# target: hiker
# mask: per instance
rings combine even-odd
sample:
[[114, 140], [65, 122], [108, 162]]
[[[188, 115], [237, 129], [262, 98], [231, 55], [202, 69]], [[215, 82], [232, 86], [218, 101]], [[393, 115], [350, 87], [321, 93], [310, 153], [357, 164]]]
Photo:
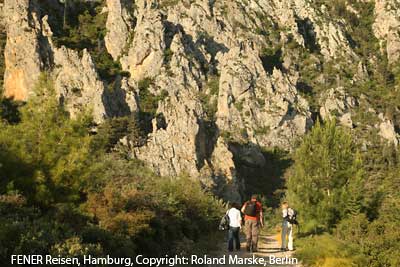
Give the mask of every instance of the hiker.
[[244, 204], [241, 210], [245, 215], [245, 225], [246, 243], [246, 247], [247, 251], [256, 252], [258, 247], [257, 246], [260, 227], [263, 227], [263, 218], [262, 207], [261, 203], [257, 199], [257, 195], [252, 195], [251, 199]]
[[[296, 217], [296, 212], [291, 208], [289, 206], [288, 202], [284, 201], [281, 206], [282, 210], [283, 223], [282, 221], [282, 230], [281, 237], [282, 241], [281, 248], [282, 251], [293, 251], [293, 224], [297, 224]], [[286, 238], [288, 238], [288, 244], [286, 244]]]
[[229, 220], [228, 242], [228, 252], [232, 252], [234, 247], [234, 243], [235, 243], [235, 247], [237, 251], [240, 251], [240, 241], [239, 234], [240, 232], [242, 219], [240, 210], [237, 208], [239, 208], [239, 204], [235, 203], [231, 203], [233, 204], [230, 204], [230, 208], [227, 213]]

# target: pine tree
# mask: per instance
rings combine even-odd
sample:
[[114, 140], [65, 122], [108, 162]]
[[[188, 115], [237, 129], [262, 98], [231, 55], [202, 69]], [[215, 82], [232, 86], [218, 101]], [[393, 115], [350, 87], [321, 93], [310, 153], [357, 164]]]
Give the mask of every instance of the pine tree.
[[3, 121], [0, 127], [0, 145], [3, 149], [0, 158], [1, 193], [6, 193], [7, 190], [15, 190], [23, 192], [29, 200], [44, 205], [57, 201], [70, 201], [79, 198], [78, 192], [81, 185], [85, 170], [92, 157], [90, 149], [90, 138], [87, 127], [90, 121], [88, 117], [83, 115], [74, 120], [69, 119], [68, 113], [60, 106], [51, 80], [44, 73], [35, 89], [36, 95], [32, 97], [28, 103], [20, 109], [21, 113], [21, 122], [17, 124], [9, 124]]
[[294, 155], [295, 164], [290, 171], [290, 176], [287, 181], [287, 196], [292, 206], [298, 210], [305, 225], [308, 230], [329, 230], [337, 222], [348, 213], [354, 213], [361, 209], [361, 192], [355, 192], [361, 190], [360, 182], [362, 178], [362, 170], [360, 159], [357, 155], [351, 135], [341, 128], [337, 126], [335, 121], [328, 121], [324, 126], [317, 122], [311, 133], [306, 136]]

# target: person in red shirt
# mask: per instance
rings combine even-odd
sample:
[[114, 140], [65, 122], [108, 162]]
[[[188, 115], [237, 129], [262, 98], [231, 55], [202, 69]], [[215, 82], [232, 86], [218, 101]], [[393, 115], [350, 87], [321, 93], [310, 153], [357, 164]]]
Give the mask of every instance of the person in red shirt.
[[245, 223], [246, 245], [247, 251], [256, 252], [258, 248], [257, 246], [260, 227], [263, 227], [263, 221], [262, 204], [257, 199], [257, 195], [252, 195], [251, 199], [243, 204], [241, 211], [245, 214]]

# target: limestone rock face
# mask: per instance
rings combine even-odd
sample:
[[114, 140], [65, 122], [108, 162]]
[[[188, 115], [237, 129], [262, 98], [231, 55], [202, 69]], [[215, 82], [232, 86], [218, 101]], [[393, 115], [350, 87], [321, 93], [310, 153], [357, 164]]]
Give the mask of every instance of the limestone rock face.
[[[47, 21], [49, 17], [45, 16], [42, 20], [42, 39], [47, 38], [51, 52], [51, 73], [54, 79], [55, 88], [61, 103], [69, 112], [72, 118], [82, 112], [91, 112], [96, 123], [101, 123], [105, 118], [113, 115], [112, 111], [116, 112], [112, 105], [108, 103], [104, 84], [100, 79], [91, 56], [85, 49], [80, 57], [78, 52], [63, 46], [58, 48], [53, 44], [52, 39], [53, 33]], [[115, 97], [115, 101], [121, 98]]]
[[139, 8], [137, 19], [137, 25], [133, 34], [133, 40], [129, 47], [128, 53], [120, 59], [123, 69], [129, 71], [133, 80], [138, 81], [147, 77], [153, 77], [158, 74], [163, 63], [165, 46], [164, 33], [164, 26], [162, 22], [162, 14], [158, 11], [152, 8], [150, 4], [145, 1], [139, 1], [136, 3]]
[[[392, 63], [396, 62], [400, 56], [400, 34], [398, 30], [400, 26], [400, 0], [375, 0], [375, 13], [376, 15], [375, 22], [373, 25], [373, 29], [376, 37], [380, 40], [382, 48], [386, 50], [389, 62]], [[386, 49], [384, 46], [386, 43]]]
[[[172, 176], [187, 174], [192, 177], [198, 177], [205, 186], [228, 199], [233, 200], [240, 200], [239, 190], [241, 186], [234, 167], [233, 157], [226, 144], [219, 138], [217, 143], [215, 140], [216, 136], [207, 132], [209, 126], [205, 120], [205, 113], [197, 94], [201, 90], [199, 80], [204, 78], [201, 73], [199, 62], [188, 60], [187, 53], [195, 53], [190, 49], [190, 44], [182, 32], [174, 36], [170, 47], [172, 54], [170, 61], [170, 75], [159, 75], [153, 83], [168, 90], [168, 96], [164, 101], [159, 103], [157, 112], [160, 116], [153, 119], [153, 130], [149, 137], [146, 145], [133, 150], [132, 156], [147, 162], [158, 174], [166, 176]], [[156, 94], [158, 88], [151, 88]], [[159, 122], [162, 117], [162, 123]]]
[[[135, 153], [138, 158], [146, 161], [160, 174], [166, 176], [175, 176], [185, 172], [192, 176], [198, 176], [198, 170], [197, 165], [204, 164], [201, 160], [201, 158], [197, 150], [198, 143], [197, 137], [200, 133], [200, 126], [198, 123], [198, 119], [202, 111], [200, 106], [193, 100], [189, 108], [187, 103], [181, 103], [178, 99], [171, 99], [170, 106], [167, 104], [162, 104], [159, 109], [159, 113], [164, 115], [166, 125], [166, 129], [162, 128], [158, 129], [156, 121], [153, 122], [153, 127], [155, 128], [149, 138], [147, 145], [136, 150]], [[182, 119], [176, 120], [177, 116]], [[165, 164], [166, 161], [170, 164]]]
[[104, 85], [99, 79], [90, 55], [85, 49], [81, 58], [79, 56], [77, 52], [63, 47], [59, 48], [54, 48], [54, 62], [56, 67], [53, 72], [55, 79], [55, 88], [62, 102], [70, 113], [72, 117], [86, 109], [88, 110], [92, 110], [95, 121], [100, 123], [106, 116], [106, 111], [102, 99], [104, 91]]
[[236, 172], [236, 168], [233, 159], [233, 153], [229, 149], [226, 143], [223, 138], [219, 137], [215, 145], [215, 147], [211, 157], [211, 162], [209, 166], [205, 166], [204, 169], [210, 167], [213, 171], [213, 180], [217, 186], [213, 186], [218, 190], [215, 194], [222, 196], [226, 199], [233, 201], [241, 201], [241, 197], [239, 193], [243, 190], [242, 182]]
[[346, 127], [353, 128], [353, 123], [351, 117], [351, 110], [356, 107], [357, 103], [356, 99], [346, 93], [342, 87], [337, 88], [333, 88], [323, 94], [321, 98], [322, 104], [321, 103], [320, 113], [322, 120], [332, 119], [333, 117], [337, 117], [340, 123]]
[[220, 130], [236, 133], [238, 139], [246, 140], [262, 146], [276, 146], [285, 148], [289, 148], [294, 137], [305, 133], [312, 124], [311, 115], [307, 102], [297, 94], [296, 86], [296, 81], [292, 80], [278, 69], [274, 69], [272, 75], [267, 75], [264, 70], [257, 52], [249, 48], [242, 49], [236, 48], [229, 51], [224, 57], [220, 59], [222, 66], [218, 101], [217, 124]]
[[41, 27], [37, 12], [30, 7], [30, 0], [6, 0], [3, 7], [4, 19], [7, 35], [7, 44], [4, 52], [6, 69], [4, 76], [4, 96], [25, 101], [32, 92], [42, 69], [44, 68], [44, 63], [41, 54], [41, 45], [38, 39], [41, 32]]
[[[104, 63], [123, 67], [103, 81], [90, 54], [91, 49], [79, 51], [53, 45], [53, 34], [45, 13], [39, 14], [37, 10], [47, 10], [40, 0], [5, 0], [3, 16], [7, 31], [5, 95], [26, 101], [40, 72], [46, 70], [52, 75], [60, 99], [72, 116], [84, 110], [91, 110], [97, 123], [111, 117], [146, 113], [146, 143], [141, 146], [130, 144], [129, 138], [123, 138], [121, 142], [127, 146], [129, 155], [145, 162], [159, 174], [165, 176], [189, 175], [217, 194], [231, 200], [240, 200], [245, 184], [237, 169], [238, 158], [247, 165], [261, 167], [267, 163], [262, 150], [270, 148], [293, 149], [293, 141], [305, 134], [313, 125], [313, 119], [319, 115], [324, 121], [335, 116], [342, 125], [354, 129], [379, 129], [380, 135], [394, 143], [398, 142], [395, 124], [382, 118], [376, 126], [359, 127], [361, 104], [347, 92], [353, 92], [350, 87], [361, 85], [374, 76], [371, 66], [376, 63], [377, 58], [365, 59], [349, 34], [354, 30], [345, 17], [333, 15], [326, 2], [302, 0], [243, 0], [231, 1], [191, 0], [173, 1], [143, 0], [104, 0], [103, 14], [107, 14], [107, 23], [95, 27], [107, 27], [104, 42], [107, 51], [115, 61]], [[399, 56], [399, 1], [377, 0], [375, 4], [375, 20], [373, 31], [386, 51], [392, 67]], [[360, 9], [348, 2], [347, 10], [358, 16]], [[58, 3], [46, 1], [59, 9], [63, 8]], [[103, 46], [102, 40], [98, 40], [99, 47]]]
[[134, 24], [134, 19], [131, 13], [133, 1], [119, 0], [106, 0], [108, 13], [106, 26], [108, 30], [105, 39], [105, 44], [109, 53], [110, 53], [115, 61], [123, 53], [125, 48], [128, 44]]
[[[160, 174], [174, 176], [185, 172], [192, 176], [198, 176], [199, 172], [198, 166], [204, 164], [202, 155], [204, 150], [204, 140], [200, 140], [201, 128], [200, 121], [204, 112], [201, 105], [196, 99], [195, 94], [190, 90], [185, 89], [185, 85], [189, 88], [196, 90], [197, 84], [192, 82], [193, 76], [189, 73], [185, 76], [183, 70], [191, 63], [182, 55], [182, 51], [174, 50], [181, 47], [181, 36], [177, 35], [170, 49], [175, 52], [171, 61], [172, 69], [177, 71], [170, 77], [162, 75], [157, 77], [153, 83], [163, 85], [168, 91], [169, 97], [159, 104], [157, 113], [162, 115], [164, 122], [161, 126], [157, 122], [157, 118], [153, 119], [153, 130], [149, 137], [147, 144], [143, 147], [139, 148], [134, 151], [134, 156], [147, 162]], [[157, 93], [157, 89], [153, 87], [149, 89]]]
[[194, 99], [190, 99], [183, 96], [176, 97], [171, 95], [167, 103], [161, 105], [158, 111], [166, 121], [161, 127], [156, 119], [153, 120], [153, 131], [150, 135], [146, 145], [142, 147], [134, 149], [132, 156], [147, 162], [158, 174], [165, 176], [174, 176], [187, 174], [191, 177], [198, 177], [204, 186], [212, 190], [217, 194], [226, 198], [232, 201], [241, 201], [239, 193], [241, 189], [241, 184], [239, 179], [236, 174], [235, 167], [232, 154], [229, 150], [227, 145], [220, 137], [213, 147], [212, 155], [208, 150], [209, 142], [213, 142], [206, 133], [207, 129], [201, 119], [203, 111], [201, 105]]
[[7, 35], [7, 42], [5, 50], [5, 60], [6, 66], [5, 75], [4, 96], [18, 100], [27, 101], [34, 90], [35, 85], [42, 71], [48, 71], [54, 79], [56, 90], [61, 102], [73, 117], [80, 111], [92, 111], [95, 121], [100, 123], [107, 117], [118, 115], [125, 115], [137, 110], [136, 100], [128, 88], [126, 81], [117, 83], [121, 86], [115, 90], [113, 94], [107, 94], [104, 85], [99, 76], [90, 54], [85, 49], [79, 57], [78, 52], [63, 46], [59, 48], [52, 43], [53, 33], [49, 25], [47, 15], [40, 19], [39, 3], [33, 0], [18, 0], [16, 1], [5, 1], [3, 11]]
[[280, 24], [290, 28], [296, 42], [305, 47], [309, 47], [314, 50], [319, 50], [324, 57], [328, 60], [334, 59], [344, 55], [347, 59], [358, 58], [351, 48], [349, 43], [345, 35], [345, 29], [340, 23], [330, 20], [325, 6], [316, 7], [312, 5], [312, 2], [303, 0], [290, 0], [286, 1], [275, 0], [271, 1], [261, 1], [258, 5], [269, 12], [265, 12], [271, 15]]

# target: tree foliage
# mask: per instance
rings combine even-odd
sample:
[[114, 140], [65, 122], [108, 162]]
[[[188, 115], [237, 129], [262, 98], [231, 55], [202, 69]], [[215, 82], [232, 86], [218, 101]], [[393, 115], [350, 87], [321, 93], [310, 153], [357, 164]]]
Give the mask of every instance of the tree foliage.
[[29, 200], [42, 205], [46, 205], [60, 201], [71, 201], [78, 200], [81, 183], [79, 175], [83, 174], [87, 163], [92, 156], [90, 149], [90, 140], [87, 128], [90, 119], [83, 115], [74, 120], [70, 120], [66, 111], [58, 103], [51, 80], [43, 75], [36, 89], [36, 95], [24, 106], [20, 109], [21, 115], [21, 122], [17, 124], [10, 124], [2, 121], [0, 136], [1, 154], [2, 164], [0, 169], [1, 183], [1, 193], [6, 193], [7, 190], [14, 190], [22, 192]]
[[[358, 188], [356, 188], [362, 178], [362, 172], [361, 163], [350, 134], [337, 126], [335, 121], [328, 121], [325, 125], [321, 125], [318, 121], [310, 134], [306, 136], [295, 153], [294, 158], [295, 163], [288, 178], [287, 185], [288, 190], [287, 195], [290, 201], [299, 211], [302, 215], [303, 220], [309, 224], [307, 230], [328, 230], [349, 212], [357, 213], [361, 208], [361, 192], [349, 192]], [[352, 197], [348, 197], [351, 193]]]
[[[399, 239], [399, 232], [396, 227], [400, 221], [399, 212], [400, 195], [397, 189], [400, 184], [399, 175], [399, 151], [390, 149], [389, 145], [376, 143], [376, 148], [372, 148], [368, 151], [361, 153], [356, 149], [357, 145], [352, 134], [337, 126], [334, 121], [329, 121], [324, 125], [318, 123], [308, 135], [304, 138], [294, 154], [294, 165], [290, 171], [287, 183], [287, 197], [294, 208], [298, 210], [301, 221], [303, 235], [308, 236], [299, 242], [300, 249], [297, 254], [308, 266], [329, 266], [337, 264], [337, 266], [372, 266], [376, 267], [391, 266], [398, 266], [400, 256]], [[308, 235], [323, 232], [321, 236]]]

